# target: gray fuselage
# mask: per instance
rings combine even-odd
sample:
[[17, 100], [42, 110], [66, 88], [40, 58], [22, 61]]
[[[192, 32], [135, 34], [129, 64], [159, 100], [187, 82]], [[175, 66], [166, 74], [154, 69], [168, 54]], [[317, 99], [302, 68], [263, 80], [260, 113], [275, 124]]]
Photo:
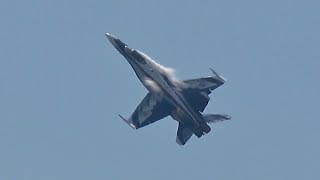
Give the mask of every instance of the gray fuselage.
[[195, 134], [199, 137], [211, 130], [204, 119], [200, 112], [194, 109], [189, 103], [184, 96], [182, 88], [183, 84], [182, 82], [178, 83], [173, 80], [166, 72], [165, 67], [158, 64], [153, 60], [145, 54], [137, 50], [129, 48], [126, 44], [121, 41], [113, 36], [107, 33], [107, 35], [110, 41], [114, 46], [126, 59], [132, 67], [139, 79], [148, 90], [152, 94], [160, 101], [164, 100], [168, 102], [175, 108], [170, 115], [176, 120], [193, 130]]
[[175, 109], [174, 114], [170, 116], [182, 123], [187, 125], [193, 129], [195, 129], [205, 124], [206, 124], [200, 112], [194, 110], [190, 105], [183, 95], [180, 83], [175, 81], [170, 77], [165, 72], [160, 65], [156, 64], [152, 59], [145, 54], [137, 50], [131, 49], [126, 46], [125, 49], [126, 54], [124, 56], [130, 64], [138, 77], [143, 84], [148, 90], [151, 93], [159, 100], [164, 99], [176, 108]]

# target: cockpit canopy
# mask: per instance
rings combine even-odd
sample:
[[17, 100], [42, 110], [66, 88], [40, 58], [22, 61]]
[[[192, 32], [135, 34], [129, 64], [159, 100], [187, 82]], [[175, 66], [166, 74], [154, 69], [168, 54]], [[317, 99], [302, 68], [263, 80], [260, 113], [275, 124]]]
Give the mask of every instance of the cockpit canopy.
[[147, 62], [145, 60], [138, 51], [134, 50], [133, 50], [131, 55], [132, 55], [133, 58], [137, 61], [143, 64], [146, 64]]

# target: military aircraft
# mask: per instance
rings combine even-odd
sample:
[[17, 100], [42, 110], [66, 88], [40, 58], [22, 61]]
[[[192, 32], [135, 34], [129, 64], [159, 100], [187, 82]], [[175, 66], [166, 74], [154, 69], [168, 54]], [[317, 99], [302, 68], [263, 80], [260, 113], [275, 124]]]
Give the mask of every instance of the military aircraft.
[[215, 89], [225, 83], [225, 79], [212, 70], [213, 74], [212, 76], [182, 81], [175, 79], [170, 73], [167, 68], [157, 63], [141, 51], [131, 48], [119, 39], [109, 33], [105, 33], [110, 42], [129, 63], [137, 76], [149, 92], [138, 106], [131, 116], [127, 119], [120, 115], [119, 116], [129, 125], [134, 129], [138, 129], [164, 118], [169, 115], [179, 123], [177, 133], [176, 142], [180, 145], [184, 145], [194, 133], [199, 138], [203, 135], [209, 133], [211, 130], [207, 123], [214, 123], [220, 121], [232, 119], [228, 114], [202, 114], [210, 99], [208, 95]]

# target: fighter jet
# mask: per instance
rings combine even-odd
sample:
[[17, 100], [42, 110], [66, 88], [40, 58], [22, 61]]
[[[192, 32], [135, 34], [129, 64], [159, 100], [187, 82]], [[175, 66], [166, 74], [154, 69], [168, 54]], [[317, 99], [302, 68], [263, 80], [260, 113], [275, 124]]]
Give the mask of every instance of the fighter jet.
[[127, 119], [120, 115], [119, 116], [129, 125], [134, 129], [138, 129], [162, 119], [169, 115], [179, 123], [177, 132], [176, 141], [179, 145], [184, 145], [190, 138], [194, 134], [199, 138], [205, 134], [209, 133], [211, 129], [208, 124], [231, 119], [230, 115], [224, 114], [202, 114], [210, 99], [208, 95], [215, 89], [225, 83], [225, 79], [212, 70], [213, 74], [212, 76], [182, 81], [177, 80], [168, 73], [167, 69], [153, 60], [148, 56], [139, 50], [131, 48], [119, 39], [109, 33], [105, 33], [110, 42], [129, 63], [139, 79], [149, 92], [138, 106], [131, 116]]

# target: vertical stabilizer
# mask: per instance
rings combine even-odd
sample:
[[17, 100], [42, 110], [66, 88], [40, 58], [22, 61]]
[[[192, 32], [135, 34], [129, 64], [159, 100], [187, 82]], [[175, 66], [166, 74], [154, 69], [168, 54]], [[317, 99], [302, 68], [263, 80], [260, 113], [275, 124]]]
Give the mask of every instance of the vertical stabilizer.
[[176, 142], [180, 145], [184, 145], [191, 137], [193, 133], [189, 128], [184, 126], [180, 123], [179, 124], [177, 133]]

